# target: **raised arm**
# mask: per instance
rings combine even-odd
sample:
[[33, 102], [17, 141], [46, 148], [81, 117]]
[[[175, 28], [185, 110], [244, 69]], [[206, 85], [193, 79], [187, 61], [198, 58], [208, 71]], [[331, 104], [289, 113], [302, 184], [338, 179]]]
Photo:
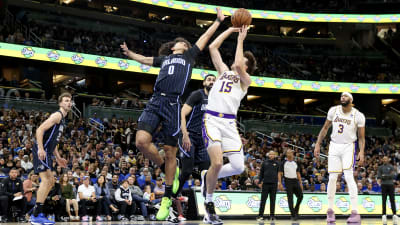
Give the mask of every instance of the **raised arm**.
[[227, 16], [224, 16], [220, 8], [218, 7], [216, 8], [217, 12], [217, 18], [212, 25], [208, 28], [206, 32], [202, 34], [195, 44], [196, 44], [198, 48], [199, 48], [201, 52], [205, 47], [207, 43], [213, 35], [219, 26], [222, 22]]
[[237, 41], [237, 45], [234, 64], [233, 68], [240, 76], [242, 87], [242, 89], [246, 89], [250, 86], [251, 82], [251, 78], [249, 74], [247, 73], [246, 68], [243, 52], [243, 44], [245, 37], [246, 39], [248, 27], [244, 26], [240, 29]]
[[123, 54], [129, 57], [129, 58], [139, 62], [140, 63], [145, 64], [151, 66], [153, 65], [153, 57], [146, 57], [142, 55], [138, 54], [135, 53], [128, 49], [128, 48], [125, 42], [121, 45], [120, 46], [123, 51]]
[[240, 31], [239, 30], [239, 28], [235, 28], [231, 27], [225, 31], [218, 36], [209, 46], [209, 50], [213, 64], [219, 75], [220, 74], [230, 69], [227, 66], [223, 61], [219, 51], [219, 48], [226, 38], [227, 38], [234, 32]]

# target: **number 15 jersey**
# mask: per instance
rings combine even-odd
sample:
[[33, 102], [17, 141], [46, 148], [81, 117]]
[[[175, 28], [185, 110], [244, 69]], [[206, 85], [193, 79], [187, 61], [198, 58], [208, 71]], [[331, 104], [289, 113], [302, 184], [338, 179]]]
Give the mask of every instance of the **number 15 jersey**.
[[247, 91], [243, 91], [241, 87], [240, 76], [236, 74], [232, 71], [225, 71], [218, 77], [209, 94], [208, 99], [208, 104], [206, 108], [208, 110], [214, 111], [220, 113], [236, 115], [240, 105], [240, 103], [244, 96], [246, 95]]
[[342, 109], [342, 105], [338, 105], [330, 108], [328, 112], [327, 119], [332, 122], [332, 128], [331, 141], [338, 144], [347, 144], [355, 142], [357, 139], [357, 128], [361, 127], [365, 127], [365, 116], [361, 112], [354, 108], [352, 108], [351, 112], [345, 114]]

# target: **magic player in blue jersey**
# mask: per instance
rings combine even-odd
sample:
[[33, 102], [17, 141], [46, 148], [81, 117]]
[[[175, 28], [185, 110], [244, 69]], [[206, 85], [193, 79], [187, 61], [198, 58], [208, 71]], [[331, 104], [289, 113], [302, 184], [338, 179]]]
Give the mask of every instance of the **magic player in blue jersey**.
[[64, 168], [67, 166], [67, 160], [61, 157], [57, 150], [57, 146], [65, 125], [64, 119], [73, 106], [71, 101], [72, 97], [70, 93], [63, 93], [58, 97], [59, 110], [50, 115], [50, 117], [43, 122], [36, 131], [36, 141], [32, 150], [33, 156], [34, 172], [39, 174], [41, 180], [37, 195], [36, 205], [33, 213], [31, 216], [31, 223], [34, 225], [50, 225], [56, 223], [46, 218], [43, 213], [43, 206], [49, 192], [54, 184], [54, 180], [52, 172], [55, 168], [52, 167], [53, 163], [52, 158], [54, 154], [57, 164]]
[[[193, 47], [188, 41], [182, 38], [176, 38], [174, 41], [163, 44], [159, 51], [160, 57], [146, 57], [135, 53], [129, 50], [125, 43], [121, 47], [125, 55], [132, 59], [144, 64], [161, 68], [154, 87], [154, 93], [140, 117], [138, 121], [138, 131], [136, 135], [136, 147], [143, 153], [145, 157], [151, 160], [165, 171], [166, 177], [166, 190], [159, 210], [156, 216], [157, 220], [165, 220], [169, 214], [169, 209], [172, 203], [171, 198], [172, 194], [177, 192], [179, 187], [179, 169], [176, 165], [177, 141], [177, 137], [180, 131], [180, 97], [183, 93], [191, 78], [194, 62], [200, 51], [204, 49], [207, 43], [225, 18], [221, 10], [217, 7], [217, 19], [197, 41]], [[161, 123], [163, 136], [165, 137], [164, 142], [165, 160], [160, 156], [157, 149], [152, 142], [152, 135]]]

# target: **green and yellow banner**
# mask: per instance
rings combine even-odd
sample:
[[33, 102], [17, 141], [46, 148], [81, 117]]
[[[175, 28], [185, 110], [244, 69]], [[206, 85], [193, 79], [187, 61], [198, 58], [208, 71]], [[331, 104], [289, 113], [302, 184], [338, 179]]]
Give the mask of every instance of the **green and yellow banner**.
[[[148, 66], [132, 60], [73, 52], [34, 47], [0, 42], [0, 55], [4, 56], [44, 61], [74, 65], [79, 66], [85, 66], [116, 70], [142, 73], [152, 75], [158, 75], [159, 68]], [[251, 87], [279, 89], [301, 91], [328, 92], [335, 92], [340, 93], [345, 91], [353, 93], [374, 94], [400, 94], [400, 84], [384, 83], [355, 83], [333, 82], [312, 81], [306, 80], [283, 79], [277, 78], [252, 76]], [[208, 74], [217, 74], [216, 71], [197, 69], [193, 69], [192, 79], [201, 80]]]
[[[219, 191], [214, 193], [214, 202], [217, 215], [226, 216], [239, 216], [258, 215], [261, 197], [261, 193], [257, 192], [225, 191]], [[303, 199], [300, 208], [299, 215], [325, 215], [328, 208], [328, 201], [326, 193], [304, 193]], [[372, 214], [373, 215], [378, 215], [382, 214], [382, 199], [381, 195], [358, 195], [358, 212], [362, 215]], [[337, 193], [335, 198], [334, 205], [335, 214], [351, 214], [350, 197], [346, 194], [341, 194]], [[290, 212], [286, 193], [278, 193], [276, 197], [275, 213], [278, 215], [290, 215]], [[199, 215], [203, 216], [205, 212], [204, 205], [204, 199], [200, 191], [196, 191], [196, 202]], [[395, 202], [397, 211], [400, 212], [400, 196], [396, 196]], [[270, 198], [267, 199], [265, 210], [265, 214], [269, 214]], [[392, 212], [390, 208], [390, 201], [388, 200], [386, 205], [388, 214]], [[296, 197], [294, 197], [294, 204], [296, 201]]]
[[[396, 23], [400, 22], [400, 14], [375, 14], [377, 15], [369, 14], [338, 14], [316, 13], [306, 13], [286, 12], [280, 11], [258, 10], [249, 9], [250, 12], [253, 18], [263, 19], [293, 21], [310, 22], [329, 22], [352, 23]], [[173, 9], [212, 14], [216, 14], [215, 7], [220, 7], [225, 15], [232, 15], [236, 9], [228, 7], [196, 3], [180, 1], [166, 0], [129, 0], [131, 1], [154, 5], [155, 6], [165, 7]]]

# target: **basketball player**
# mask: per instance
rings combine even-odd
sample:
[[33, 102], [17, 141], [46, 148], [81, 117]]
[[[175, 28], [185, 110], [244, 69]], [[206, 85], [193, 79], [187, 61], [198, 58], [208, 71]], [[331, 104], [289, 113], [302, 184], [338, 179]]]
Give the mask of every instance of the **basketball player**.
[[71, 101], [72, 97], [70, 93], [62, 93], [58, 99], [60, 109], [54, 113], [40, 125], [36, 132], [36, 142], [32, 150], [33, 156], [34, 172], [39, 174], [41, 180], [37, 195], [36, 205], [33, 213], [31, 216], [31, 224], [36, 225], [46, 225], [53, 224], [56, 222], [48, 220], [44, 215], [43, 210], [44, 203], [54, 183], [54, 178], [52, 172], [55, 168], [53, 168], [52, 156], [54, 155], [58, 164], [59, 165], [64, 168], [67, 166], [67, 160], [61, 157], [57, 149], [57, 146], [65, 125], [65, 118], [73, 105]]
[[[216, 185], [217, 179], [239, 174], [244, 170], [244, 158], [241, 139], [237, 129], [236, 120], [236, 116], [241, 100], [246, 94], [247, 90], [251, 83], [251, 78], [249, 73], [253, 73], [256, 67], [256, 62], [254, 57], [251, 52], [247, 52], [243, 53], [243, 42], [247, 34], [247, 25], [240, 28], [229, 28], [217, 37], [209, 47], [210, 52], [213, 64], [218, 72], [218, 77], [210, 92], [207, 109], [203, 119], [203, 135], [212, 166], [206, 171], [202, 171], [202, 192], [205, 199], [205, 205], [206, 213], [203, 222], [213, 224], [223, 224], [216, 214], [213, 201], [213, 193]], [[239, 32], [234, 63], [230, 70], [222, 60], [221, 56], [218, 49], [223, 42], [234, 31]], [[223, 155], [229, 158], [229, 163], [223, 166]]]
[[[181, 125], [182, 135], [179, 139], [178, 143], [181, 154], [180, 156], [182, 167], [182, 172], [179, 179], [179, 188], [177, 194], [181, 192], [184, 184], [192, 173], [196, 163], [200, 171], [208, 169], [210, 164], [208, 154], [202, 138], [202, 121], [208, 101], [208, 95], [216, 79], [216, 76], [212, 74], [208, 74], [203, 81], [204, 88], [192, 92], [186, 101], [182, 108], [181, 115]], [[190, 117], [187, 122], [186, 117]]]
[[[146, 57], [135, 53], [129, 50], [124, 42], [121, 47], [125, 55], [143, 64], [161, 68], [154, 87], [154, 93], [138, 120], [138, 131], [136, 135], [136, 147], [143, 153], [145, 157], [153, 161], [166, 175], [166, 188], [164, 197], [162, 199], [161, 206], [156, 216], [157, 220], [165, 220], [169, 214], [169, 209], [172, 203], [171, 198], [172, 194], [177, 193], [179, 186], [179, 167], [176, 166], [177, 140], [178, 133], [180, 132], [180, 98], [190, 80], [194, 62], [199, 53], [203, 50], [209, 40], [225, 17], [220, 9], [217, 7], [217, 19], [198, 40], [192, 48], [188, 41], [182, 38], [176, 38], [174, 41], [166, 43], [161, 46], [159, 51], [160, 57]], [[152, 142], [152, 135], [161, 123], [163, 124], [161, 131], [165, 138], [164, 142], [165, 160], [160, 156], [156, 147]]]
[[355, 143], [358, 135], [358, 143], [360, 151], [357, 157], [360, 165], [364, 165], [365, 132], [365, 116], [361, 112], [354, 108], [352, 104], [353, 100], [353, 96], [347, 92], [342, 92], [340, 100], [341, 104], [330, 108], [328, 112], [327, 119], [322, 129], [319, 134], [314, 153], [316, 157], [319, 157], [320, 151], [320, 145], [331, 125], [333, 126], [331, 136], [331, 141], [329, 146], [328, 163], [329, 180], [327, 189], [328, 201], [327, 222], [335, 222], [335, 215], [333, 210], [336, 188], [337, 177], [343, 172], [347, 183], [350, 197], [352, 210], [350, 216], [346, 221], [350, 223], [362, 221], [358, 213], [357, 206], [358, 197], [357, 188], [353, 174], [353, 169], [356, 158], [355, 159], [356, 152]]

